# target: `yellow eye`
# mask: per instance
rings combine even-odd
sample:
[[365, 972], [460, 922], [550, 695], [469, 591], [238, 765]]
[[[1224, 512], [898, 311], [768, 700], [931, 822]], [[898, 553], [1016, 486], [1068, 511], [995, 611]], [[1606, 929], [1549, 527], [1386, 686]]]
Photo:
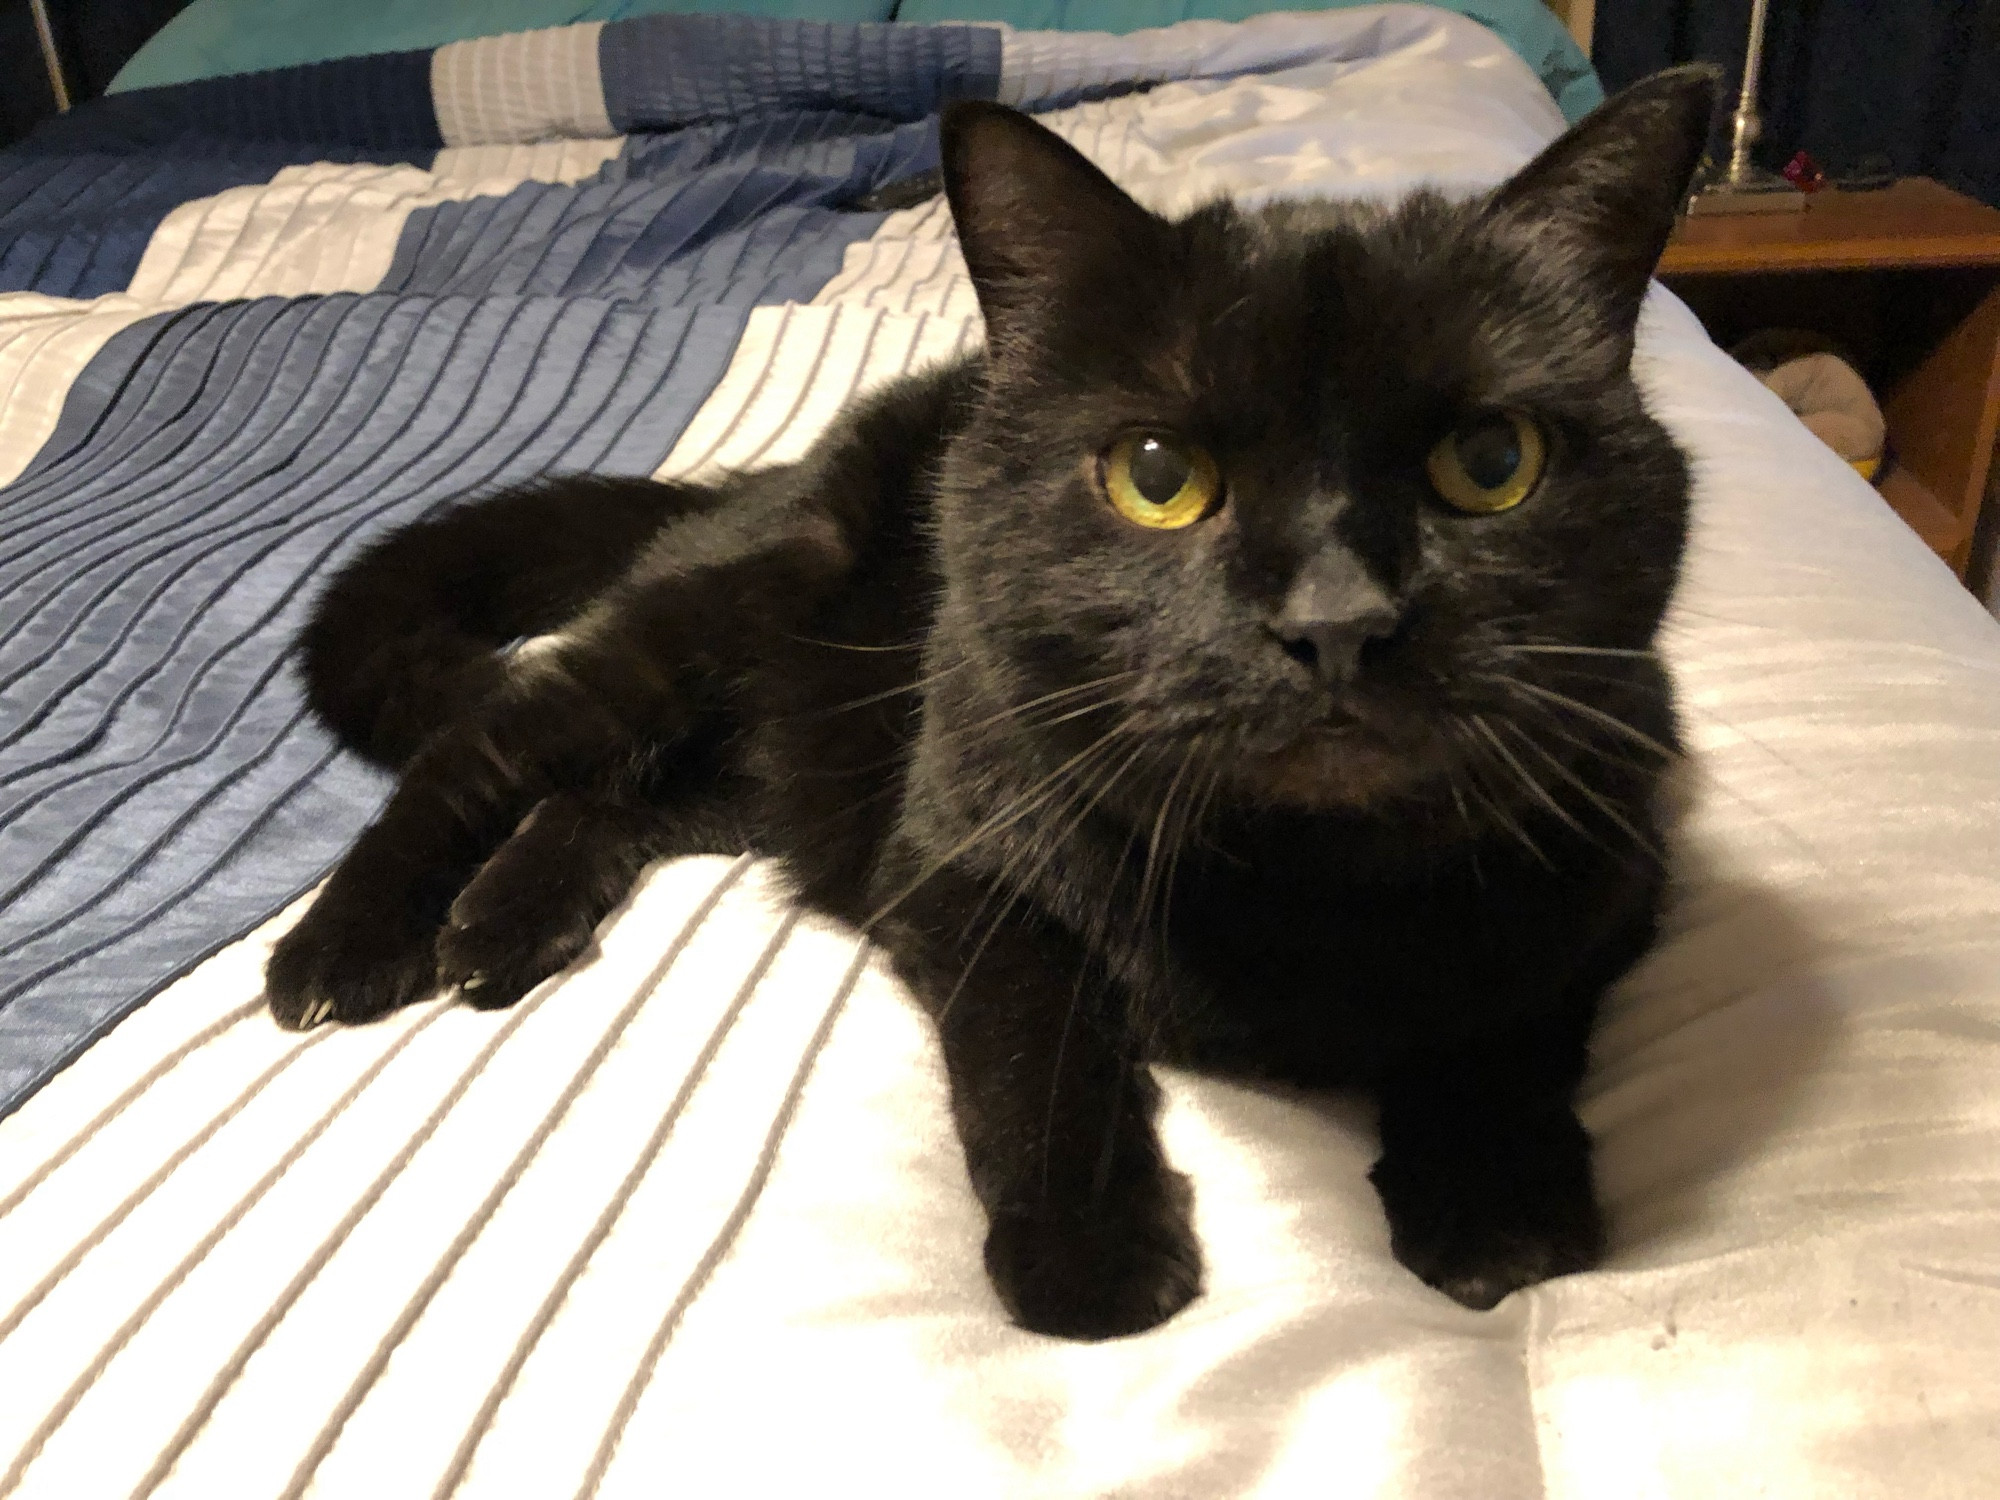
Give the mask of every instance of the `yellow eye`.
[[1132, 434], [1118, 440], [1100, 458], [1100, 482], [1112, 506], [1124, 519], [1148, 528], [1175, 529], [1191, 525], [1211, 512], [1220, 496], [1220, 472], [1213, 458], [1199, 447], [1165, 434]]
[[1478, 514], [1498, 513], [1516, 506], [1533, 491], [1545, 468], [1548, 447], [1540, 427], [1528, 418], [1516, 413], [1488, 413], [1462, 423], [1433, 449], [1426, 462], [1427, 473], [1438, 494], [1457, 510]]

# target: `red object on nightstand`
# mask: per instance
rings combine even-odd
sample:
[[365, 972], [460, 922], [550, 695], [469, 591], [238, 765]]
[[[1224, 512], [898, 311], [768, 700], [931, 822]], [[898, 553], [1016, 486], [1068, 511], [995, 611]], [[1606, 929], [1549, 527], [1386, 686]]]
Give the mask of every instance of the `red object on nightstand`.
[[1782, 176], [1801, 192], [1810, 195], [1827, 185], [1825, 173], [1806, 151], [1800, 149], [1782, 170]]

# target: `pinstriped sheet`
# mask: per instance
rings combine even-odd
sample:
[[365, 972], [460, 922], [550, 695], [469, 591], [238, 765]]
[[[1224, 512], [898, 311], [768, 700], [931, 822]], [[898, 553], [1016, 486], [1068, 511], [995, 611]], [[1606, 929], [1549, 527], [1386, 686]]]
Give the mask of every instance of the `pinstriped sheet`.
[[[642, 1382], [753, 1204], [798, 1088], [867, 957], [852, 938], [775, 906], [748, 861], [687, 861], [653, 882], [621, 916], [585, 978], [533, 996], [492, 1026], [438, 1001], [362, 1031], [283, 1037], [240, 1002], [215, 1013], [206, 1002], [252, 987], [267, 934], [168, 995], [35, 1102], [0, 1154], [1, 1208], [74, 1180], [54, 1213], [0, 1217], [0, 1253], [26, 1290], [0, 1320], [0, 1450], [15, 1456], [0, 1491], [13, 1494], [33, 1456], [32, 1494], [301, 1494], [320, 1470], [336, 1493], [413, 1493], [463, 1482], [464, 1493], [523, 1493], [512, 1465], [473, 1472], [476, 1442], [518, 1446], [506, 1398], [547, 1383], [564, 1349], [636, 1355], [625, 1372], [600, 1364], [604, 1427], [555, 1444], [576, 1469], [560, 1487], [592, 1494]], [[611, 1304], [578, 1283], [616, 1230], [618, 1256], [643, 1251], [650, 1290], [642, 1309], [626, 1284]], [[430, 1359], [457, 1371], [473, 1358], [489, 1383], [454, 1391], [453, 1426], [440, 1423]], [[135, 1305], [125, 1300], [123, 1259], [136, 1241], [166, 1273]], [[648, 1195], [648, 1173], [709, 1190]], [[386, 1327], [351, 1317], [357, 1297], [383, 1304]], [[183, 1140], [174, 1123], [198, 1113], [207, 1120]], [[116, 1411], [120, 1442], [93, 1436]], [[790, 1074], [767, 1066], [775, 1052], [794, 1057]]]
[[[657, 867], [606, 926], [594, 957], [498, 1016], [434, 1001], [360, 1031], [280, 1034], [257, 1008], [262, 958], [297, 904], [140, 1006], [0, 1123], [0, 1498], [579, 1497], [857, 1493], [888, 1497], [1363, 1497], [1434, 1500], [1983, 1495], [2000, 1457], [2000, 677], [2000, 634], [1874, 496], [1660, 295], [1642, 330], [1642, 381], [1698, 465], [1695, 547], [1669, 630], [1696, 753], [1666, 935], [1609, 1008], [1584, 1100], [1614, 1231], [1610, 1265], [1472, 1314], [1425, 1291], [1391, 1261], [1371, 1188], [1366, 1110], [1169, 1076], [1166, 1146], [1192, 1178], [1209, 1271], [1204, 1298], [1155, 1334], [1100, 1347], [1063, 1346], [1007, 1327], [978, 1270], [978, 1226], [926, 1028], [856, 937], [790, 908], [764, 867], [709, 858]], [[625, 370], [565, 405], [500, 375], [465, 410], [543, 412], [527, 454], [683, 476], [794, 456], [853, 392], [966, 347], [980, 331], [946, 219], [934, 202], [871, 222], [808, 292], [730, 310], [601, 303], [594, 328], [626, 338]], [[1558, 126], [1544, 99], [1442, 22], [1405, 49], [1083, 103], [1050, 121], [1150, 202], [1494, 178]], [[321, 379], [394, 347], [420, 384], [452, 358], [454, 320], [490, 318], [549, 349], [570, 312], [520, 291], [497, 298], [428, 293], [411, 309], [359, 285], [315, 303], [254, 302], [228, 337], [203, 338], [213, 305], [164, 315], [156, 385], [127, 391], [87, 370], [16, 491], [60, 517], [50, 457], [129, 476], [137, 526], [213, 451], [249, 473]], [[446, 436], [389, 425], [359, 454], [309, 443], [269, 504], [347, 464], [450, 474], [507, 463], [508, 424], [464, 417]], [[698, 402], [640, 442], [662, 383], [646, 332], [681, 317], [680, 348], [720, 316]], [[503, 193], [451, 193], [459, 177], [508, 170], [546, 184], [589, 169], [572, 154], [395, 180], [397, 201], [497, 215]], [[330, 214], [271, 260], [313, 277], [377, 242]], [[269, 396], [226, 424], [202, 414], [200, 372], [229, 363]], [[125, 451], [95, 415], [124, 400], [190, 414]], [[284, 829], [337, 847], [373, 790]], [[416, 247], [459, 231], [438, 219], [368, 263], [436, 275]], [[1014, 56], [1055, 77], [1048, 46], [1011, 37]], [[266, 886], [232, 897], [254, 918], [286, 892]]]

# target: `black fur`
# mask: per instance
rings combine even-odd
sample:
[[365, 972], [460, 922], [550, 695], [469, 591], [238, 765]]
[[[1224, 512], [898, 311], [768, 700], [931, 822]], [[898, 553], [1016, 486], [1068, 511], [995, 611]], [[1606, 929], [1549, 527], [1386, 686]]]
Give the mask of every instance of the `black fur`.
[[[1599, 1259], [1604, 1242], [1573, 1098], [1599, 996], [1650, 944], [1662, 881], [1652, 795], [1676, 748], [1670, 685], [1651, 647], [1684, 546], [1687, 471], [1628, 376], [1637, 309], [1708, 124], [1710, 75], [1684, 69], [1625, 92], [1492, 195], [1467, 205], [1421, 194], [1392, 211], [1316, 203], [1155, 219], [1040, 126], [995, 105], [958, 105], [945, 118], [944, 179], [989, 330], [989, 353], [862, 402], [800, 464], [699, 487], [567, 478], [449, 512], [384, 542], [335, 582], [303, 644], [313, 704], [352, 746], [401, 770], [400, 788], [269, 963], [270, 1008], [285, 1025], [364, 1021], [449, 983], [478, 1005], [505, 1005], [576, 958], [647, 861], [677, 852], [755, 848], [782, 859], [804, 900], [871, 929], [938, 1024], [971, 1179], [991, 1219], [985, 1262], [1008, 1310], [1026, 1327], [1083, 1338], [1132, 1333], [1167, 1318], [1200, 1290], [1187, 1187], [1159, 1151], [1151, 1059], [1376, 1091], [1384, 1151], [1373, 1172], [1402, 1262], [1470, 1307]], [[1549, 470], [1525, 503], [1495, 516], [1453, 512], [1429, 486], [1425, 455], [1470, 412], [1530, 412], [1550, 436]], [[1177, 432], [1215, 455], [1227, 489], [1219, 510], [1184, 530], [1145, 530], [1119, 517], [1100, 492], [1099, 454], [1132, 429]]]

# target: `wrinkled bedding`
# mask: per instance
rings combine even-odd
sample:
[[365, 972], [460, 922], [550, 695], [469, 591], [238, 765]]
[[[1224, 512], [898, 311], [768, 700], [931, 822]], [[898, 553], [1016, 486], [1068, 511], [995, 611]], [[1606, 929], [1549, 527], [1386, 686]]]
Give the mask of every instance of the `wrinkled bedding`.
[[[1641, 381], [1696, 463], [1695, 541], [1667, 632], [1693, 745], [1663, 941], [1612, 998], [1584, 1093], [1614, 1241], [1608, 1265], [1469, 1313], [1394, 1264], [1371, 1188], [1366, 1107], [1170, 1075], [1163, 1134], [1196, 1187], [1207, 1294], [1161, 1330], [1105, 1346], [1068, 1346], [1010, 1328], [978, 1271], [979, 1227], [923, 1019], [855, 934], [793, 909], [755, 862], [689, 859], [655, 869], [605, 928], [597, 956], [498, 1016], [437, 1001], [360, 1030], [281, 1034], [259, 1010], [261, 956], [384, 790], [303, 720], [283, 650], [318, 577], [363, 538], [456, 492], [563, 465], [674, 476], [795, 455], [853, 392], [968, 345], [979, 324], [940, 203], [864, 214], [854, 199], [935, 160], [926, 118], [947, 86], [1027, 103], [1148, 202], [1480, 185], [1520, 164], [1563, 123], [1530, 72], [1486, 32], [1445, 13], [1387, 8], [1108, 38], [979, 32], [876, 66], [851, 36], [814, 54], [813, 97], [765, 98], [724, 122], [562, 32], [471, 44], [424, 75], [442, 147], [363, 140], [336, 162], [282, 128], [204, 156], [199, 191], [134, 227], [188, 169], [187, 129], [125, 115], [95, 172], [48, 164], [42, 200], [98, 205], [42, 248], [42, 288], [0, 297], [1, 756], [0, 1070], [13, 1108], [0, 1133], [0, 1497], [752, 1495], [831, 1490], [894, 1496], [1865, 1497], [1984, 1496], [2000, 1463], [2000, 630], [1866, 487], [1656, 288], [1641, 334]], [[824, 86], [846, 56], [874, 72], [836, 99]]]

